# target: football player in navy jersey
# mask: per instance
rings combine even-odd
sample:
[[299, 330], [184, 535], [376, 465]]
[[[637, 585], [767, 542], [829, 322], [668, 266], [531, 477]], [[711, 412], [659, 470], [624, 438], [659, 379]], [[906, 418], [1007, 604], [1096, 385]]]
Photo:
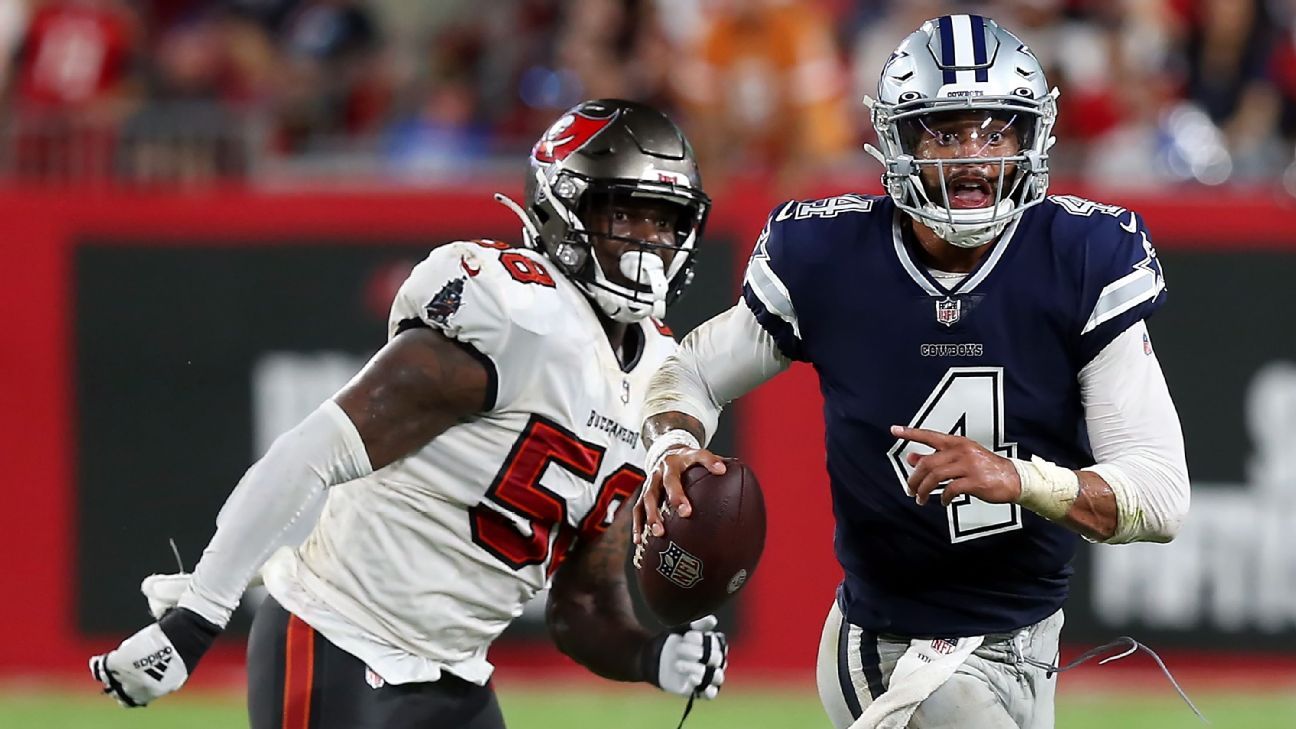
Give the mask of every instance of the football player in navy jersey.
[[1055, 670], [1072, 558], [1080, 537], [1108, 543], [1172, 540], [1188, 512], [1189, 486], [1180, 425], [1144, 322], [1165, 300], [1161, 267], [1141, 218], [1130, 210], [1072, 197], [1046, 197], [1057, 91], [1049, 88], [1038, 60], [1018, 38], [986, 17], [954, 14], [929, 21], [899, 44], [882, 73], [877, 100], [867, 99], [880, 143], [869, 150], [884, 166], [885, 196], [849, 195], [777, 206], [755, 244], [738, 304], [691, 332], [650, 383], [643, 430], [650, 481], [635, 510], [636, 540], [648, 529], [662, 536], [661, 507], [690, 515], [679, 474], [695, 463], [723, 473], [719, 457], [704, 448], [723, 405], [800, 360], [814, 365], [825, 403], [827, 465], [836, 522], [835, 552], [846, 576], [831, 605], [820, 648], [819, 683], [824, 706], [836, 727], [1052, 728]]

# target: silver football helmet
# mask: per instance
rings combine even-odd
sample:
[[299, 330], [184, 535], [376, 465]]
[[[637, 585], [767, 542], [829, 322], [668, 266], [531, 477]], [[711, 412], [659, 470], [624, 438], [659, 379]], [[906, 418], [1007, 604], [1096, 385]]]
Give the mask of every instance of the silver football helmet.
[[[523, 207], [501, 195], [495, 196], [522, 218], [527, 245], [545, 253], [610, 319], [632, 323], [650, 315], [660, 318], [692, 279], [696, 245], [712, 203], [703, 188], [693, 150], [679, 128], [659, 111], [637, 102], [606, 99], [583, 102], [569, 110], [549, 128], [532, 150]], [[594, 205], [647, 199], [666, 202], [677, 209], [674, 246], [589, 229], [584, 217]], [[592, 250], [595, 236], [630, 243], [617, 264], [620, 271], [634, 286], [621, 285], [608, 279]], [[674, 249], [669, 268], [654, 249]]]
[[[953, 245], [968, 248], [982, 246], [997, 237], [1011, 221], [1044, 199], [1048, 184], [1048, 151], [1055, 140], [1051, 135], [1057, 112], [1057, 88], [1049, 89], [1041, 63], [1025, 44], [993, 20], [976, 15], [950, 15], [927, 21], [898, 46], [885, 66], [878, 84], [878, 99], [865, 98], [878, 139], [878, 148], [866, 144], [866, 150], [884, 165], [883, 185], [898, 207]], [[982, 112], [1016, 131], [1020, 147], [1011, 156], [985, 156], [925, 159], [915, 151], [929, 121], [951, 111], [964, 114]], [[998, 173], [988, 205], [973, 207], [951, 206], [952, 195], [946, 172], [955, 166], [997, 165]], [[940, 186], [924, 185], [921, 171], [935, 168]]]

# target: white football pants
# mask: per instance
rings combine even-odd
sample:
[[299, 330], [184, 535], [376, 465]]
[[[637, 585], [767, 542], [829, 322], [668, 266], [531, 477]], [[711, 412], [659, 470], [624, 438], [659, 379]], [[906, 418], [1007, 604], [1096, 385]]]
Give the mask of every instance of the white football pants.
[[[991, 634], [955, 671], [952, 676], [919, 704], [908, 724], [909, 729], [1054, 729], [1054, 700], [1057, 675], [1022, 662], [1023, 656], [1055, 666], [1059, 653], [1059, 636], [1064, 620], [1061, 610], [1036, 624], [1010, 634]], [[847, 729], [888, 686], [897, 662], [911, 644], [895, 636], [879, 636], [846, 622], [835, 599], [823, 629], [817, 664], [817, 681], [821, 701], [835, 728]]]

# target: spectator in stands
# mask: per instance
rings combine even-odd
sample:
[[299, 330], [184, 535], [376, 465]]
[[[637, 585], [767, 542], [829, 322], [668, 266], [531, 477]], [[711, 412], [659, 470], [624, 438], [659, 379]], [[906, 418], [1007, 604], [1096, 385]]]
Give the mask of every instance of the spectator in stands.
[[286, 22], [281, 40], [285, 66], [279, 100], [279, 146], [285, 150], [307, 150], [329, 138], [377, 131], [385, 115], [388, 92], [380, 48], [381, 39], [369, 11], [361, 0], [313, 0], [303, 4]]
[[75, 176], [101, 177], [109, 168], [114, 128], [134, 104], [138, 91], [139, 19], [126, 4], [117, 0], [48, 0], [34, 7], [16, 64], [14, 95], [15, 116], [14, 151], [16, 171], [26, 176], [56, 179]]
[[1261, 0], [1198, 0], [1192, 9], [1190, 30], [1185, 49], [1188, 71], [1187, 95], [1205, 110], [1213, 122], [1222, 129], [1233, 157], [1236, 172], [1244, 176], [1275, 172], [1272, 143], [1276, 142], [1279, 111], [1279, 98], [1269, 76], [1269, 63], [1274, 47], [1273, 25]]
[[845, 77], [828, 18], [812, 4], [795, 4], [782, 0], [714, 0], [704, 5], [704, 26], [696, 46], [687, 50], [686, 62], [676, 72], [677, 89], [686, 107], [699, 154], [712, 179], [736, 172], [776, 172], [793, 185], [812, 171], [840, 161], [855, 141], [848, 114]]

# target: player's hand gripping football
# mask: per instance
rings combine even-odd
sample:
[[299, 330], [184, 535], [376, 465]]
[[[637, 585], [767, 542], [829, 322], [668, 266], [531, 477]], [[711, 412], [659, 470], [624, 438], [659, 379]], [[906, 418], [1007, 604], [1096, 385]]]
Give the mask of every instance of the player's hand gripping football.
[[190, 574], [154, 575], [146, 579], [141, 588], [149, 602], [150, 611], [159, 619], [122, 642], [116, 650], [90, 658], [89, 665], [92, 676], [103, 685], [103, 693], [112, 695], [122, 706], [138, 708], [180, 688], [192, 673], [200, 659], [220, 632], [220, 628], [188, 609], [175, 607], [180, 595], [188, 585]]
[[681, 479], [682, 474], [692, 465], [701, 464], [717, 475], [725, 473], [726, 467], [723, 458], [704, 448], [691, 448], [680, 446], [665, 452], [656, 464], [649, 464], [648, 474], [643, 488], [633, 510], [633, 541], [637, 546], [644, 542], [645, 528], [654, 536], [664, 536], [665, 530], [662, 520], [663, 506], [685, 518], [692, 514], [692, 506], [685, 494]]
[[658, 635], [644, 653], [645, 672], [650, 682], [667, 692], [685, 697], [696, 696], [707, 700], [715, 698], [724, 682], [727, 663], [727, 643], [723, 633], [715, 630], [718, 621], [714, 615], [708, 615], [693, 622]]
[[989, 503], [1013, 503], [1021, 496], [1021, 484], [1018, 472], [1010, 460], [994, 453], [975, 441], [965, 437], [924, 429], [892, 426], [891, 433], [895, 437], [924, 444], [934, 449], [934, 453], [926, 455], [911, 453], [907, 455], [907, 462], [914, 470], [907, 480], [907, 488], [919, 505], [925, 505], [934, 491], [944, 485], [940, 498], [941, 504], [946, 507], [957, 497], [965, 494]]

